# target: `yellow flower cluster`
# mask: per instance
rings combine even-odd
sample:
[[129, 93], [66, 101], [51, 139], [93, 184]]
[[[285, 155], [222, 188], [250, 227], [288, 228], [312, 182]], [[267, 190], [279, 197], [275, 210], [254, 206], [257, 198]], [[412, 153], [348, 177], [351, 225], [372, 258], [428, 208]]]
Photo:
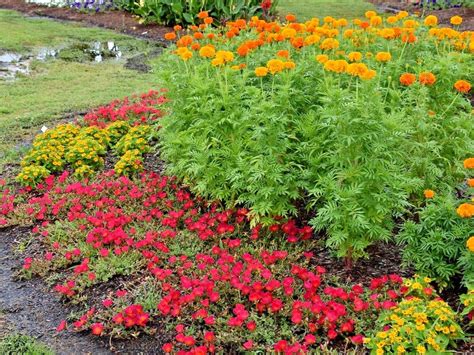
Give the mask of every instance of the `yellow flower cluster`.
[[115, 150], [120, 154], [124, 154], [128, 151], [138, 149], [142, 154], [149, 151], [150, 147], [148, 143], [148, 136], [151, 131], [151, 127], [148, 125], [140, 125], [131, 128], [117, 143], [115, 146]]
[[467, 316], [469, 320], [469, 324], [474, 327], [474, 289], [471, 288], [467, 293], [461, 296], [461, 301], [464, 307], [464, 309], [462, 313], [463, 316]]
[[445, 352], [451, 342], [463, 338], [463, 332], [460, 326], [456, 321], [456, 314], [447, 303], [436, 297], [432, 290], [426, 292], [430, 279], [417, 277], [413, 280], [406, 280], [404, 286], [408, 288], [407, 294], [419, 293], [422, 297], [411, 296], [401, 301], [397, 307], [382, 314], [378, 321], [379, 327], [387, 330], [375, 332], [373, 338], [367, 338], [365, 341], [374, 354], [398, 354], [409, 353], [420, 354]]
[[17, 181], [24, 185], [29, 186], [35, 186], [43, 180], [50, 175], [50, 172], [43, 166], [32, 165], [24, 167], [17, 177]]
[[376, 76], [375, 70], [370, 69], [363, 63], [349, 63], [345, 60], [341, 59], [337, 60], [326, 60], [326, 58], [320, 56], [316, 58], [319, 62], [323, 61], [325, 70], [337, 73], [345, 73], [354, 76], [358, 77], [364, 80], [370, 80]]
[[39, 135], [33, 143], [33, 147], [22, 160], [22, 170], [17, 179], [22, 185], [34, 186], [52, 173], [62, 171], [69, 166], [74, 169], [74, 174], [79, 177], [89, 176], [104, 165], [104, 156], [109, 146], [114, 149], [120, 154], [125, 154], [130, 150], [137, 150], [142, 154], [149, 150], [148, 137], [152, 127], [146, 125], [142, 125], [131, 128], [128, 122], [119, 120], [110, 124], [103, 129], [96, 126], [81, 127], [77, 125], [70, 124], [60, 125]]
[[221, 66], [234, 60], [234, 56], [232, 52], [228, 51], [224, 51], [220, 50], [222, 51], [217, 51], [216, 55], [215, 53], [215, 57], [211, 62], [213, 66]]
[[115, 165], [114, 169], [115, 169], [116, 174], [121, 175], [130, 175], [139, 172], [143, 170], [143, 161], [142, 152], [136, 148], [132, 150], [128, 150], [120, 159]]

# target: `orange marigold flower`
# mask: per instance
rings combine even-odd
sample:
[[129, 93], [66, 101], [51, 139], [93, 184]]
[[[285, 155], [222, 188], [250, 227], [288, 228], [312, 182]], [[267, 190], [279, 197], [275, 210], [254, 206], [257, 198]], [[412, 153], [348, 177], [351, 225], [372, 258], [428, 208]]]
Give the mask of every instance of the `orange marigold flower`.
[[390, 16], [387, 18], [387, 22], [390, 24], [392, 24], [398, 21], [398, 18], [395, 16]]
[[472, 158], [469, 158], [465, 160], [464, 161], [464, 168], [469, 169], [474, 169], [474, 157], [470, 157]]
[[365, 73], [360, 76], [360, 78], [364, 80], [368, 80], [373, 79], [376, 75], [376, 71], [371, 69], [370, 69], [365, 72]]
[[200, 19], [204, 19], [208, 17], [209, 15], [208, 11], [200, 11], [202, 12], [198, 13], [198, 18]]
[[474, 178], [471, 178], [467, 179], [467, 185], [470, 187], [474, 187]]
[[244, 57], [247, 56], [250, 51], [250, 49], [247, 44], [242, 44], [242, 45], [238, 47], [237, 52], [240, 56]]
[[270, 73], [274, 75], [279, 72], [280, 72], [285, 68], [284, 63], [284, 62], [278, 59], [271, 59], [273, 60], [269, 60], [267, 64], [267, 68], [269, 69]]
[[323, 64], [324, 63], [328, 61], [329, 59], [330, 58], [326, 55], [322, 54], [321, 55], [317, 55], [315, 58], [318, 62]]
[[400, 83], [405, 86], [409, 86], [413, 84], [416, 80], [416, 76], [414, 74], [410, 73], [405, 73], [401, 75], [399, 79]]
[[268, 69], [265, 67], [258, 67], [255, 69], [255, 73], [257, 77], [263, 77], [267, 75], [268, 73]]
[[374, 27], [378, 26], [383, 23], [382, 17], [378, 16], [374, 16], [370, 18], [370, 25]]
[[286, 61], [288, 62], [284, 62], [284, 65], [285, 69], [293, 69], [297, 66], [296, 65], [295, 63], [291, 61]]
[[454, 87], [458, 92], [463, 93], [467, 93], [470, 91], [471, 87], [470, 83], [464, 80], [458, 80], [454, 85]]
[[164, 38], [167, 40], [171, 40], [169, 41], [176, 39], [176, 34], [173, 32], [168, 32], [170, 33], [166, 33], [164, 36]]
[[335, 39], [331, 38], [327, 38], [321, 43], [320, 47], [321, 49], [326, 50], [337, 49], [339, 46], [339, 41]]
[[466, 248], [467, 247], [469, 251], [474, 252], [474, 236], [472, 236], [467, 240], [466, 244]]
[[399, 19], [401, 19], [405, 18], [409, 16], [409, 13], [406, 11], [400, 11], [397, 15], [396, 17]]
[[296, 20], [296, 16], [293, 14], [287, 14], [286, 17], [285, 17], [288, 22], [295, 22]]
[[289, 58], [289, 51], [287, 50], [280, 50], [277, 52], [277, 56], [283, 58]]
[[425, 198], [430, 199], [434, 197], [435, 196], [435, 192], [434, 191], [430, 189], [426, 189], [425, 191], [424, 189], [424, 194]]
[[371, 10], [365, 12], [365, 17], [369, 19], [373, 17], [374, 16], [376, 16], [376, 12]]
[[178, 25], [176, 25], [173, 27], [174, 31], [177, 31], [175, 32], [182, 30], [182, 26]]
[[451, 16], [450, 23], [453, 25], [459, 25], [463, 22], [463, 18], [459, 16], [453, 16], [452, 18]]
[[204, 19], [204, 23], [208, 25], [209, 25], [213, 23], [213, 18], [211, 17], [207, 17]]
[[351, 75], [361, 77], [365, 75], [368, 70], [367, 66], [365, 64], [361, 63], [351, 63], [350, 65], [349, 63], [346, 69], [346, 72]]
[[469, 203], [463, 203], [458, 207], [456, 211], [459, 216], [463, 218], [469, 218], [473, 216], [474, 216], [474, 205]]
[[436, 78], [434, 74], [430, 72], [423, 72], [419, 74], [419, 80], [422, 85], [428, 85], [428, 86], [432, 85], [436, 82]]
[[203, 46], [200, 50], [199, 53], [201, 57], [209, 58], [213, 58], [214, 57], [216, 52], [213, 46], [209, 45], [205, 45], [207, 46]]
[[391, 55], [389, 52], [378, 52], [375, 57], [376, 60], [380, 62], [386, 62], [390, 61], [392, 56]]
[[433, 15], [430, 15], [425, 18], [424, 23], [427, 27], [428, 26], [432, 27], [437, 25], [438, 23], [438, 19], [437, 17]]
[[362, 53], [358, 52], [350, 52], [348, 55], [348, 57], [349, 61], [353, 62], [357, 62], [361, 60], [362, 58]]
[[182, 37], [177, 41], [176, 45], [179, 47], [186, 47], [192, 44], [193, 40], [193, 37], [192, 37], [188, 35]]
[[203, 38], [204, 37], [203, 33], [199, 32], [195, 32], [193, 36], [195, 39], [199, 40]]

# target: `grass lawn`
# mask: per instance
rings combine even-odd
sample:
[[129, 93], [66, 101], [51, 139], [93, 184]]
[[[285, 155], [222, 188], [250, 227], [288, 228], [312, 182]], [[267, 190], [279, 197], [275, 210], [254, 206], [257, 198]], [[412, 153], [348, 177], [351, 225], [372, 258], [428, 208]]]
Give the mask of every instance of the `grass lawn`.
[[287, 13], [291, 13], [296, 14], [299, 20], [305, 20], [316, 17], [332, 16], [338, 18], [354, 18], [363, 16], [366, 10], [374, 9], [373, 5], [363, 0], [285, 0], [279, 0], [279, 12], [283, 15]]
[[[46, 62], [33, 61], [32, 66], [32, 75], [21, 77], [12, 82], [0, 81], [0, 174], [2, 164], [15, 161], [24, 149], [21, 144], [25, 137], [38, 132], [41, 125], [58, 119], [66, 112], [81, 110], [107, 103], [115, 98], [119, 98], [135, 93], [144, 92], [159, 86], [154, 74], [143, 74], [123, 68], [123, 60], [119, 61], [112, 60], [100, 63], [87, 62], [89, 63], [68, 62], [60, 60], [51, 60]], [[81, 27], [77, 25], [24, 17], [16, 12], [0, 10], [0, 33], [8, 33], [8, 36], [0, 36], [0, 51], [12, 51], [22, 53], [33, 53], [42, 47], [64, 46], [77, 42], [114, 41], [122, 47], [130, 48], [137, 53], [146, 52], [150, 46], [147, 42], [102, 29]]]

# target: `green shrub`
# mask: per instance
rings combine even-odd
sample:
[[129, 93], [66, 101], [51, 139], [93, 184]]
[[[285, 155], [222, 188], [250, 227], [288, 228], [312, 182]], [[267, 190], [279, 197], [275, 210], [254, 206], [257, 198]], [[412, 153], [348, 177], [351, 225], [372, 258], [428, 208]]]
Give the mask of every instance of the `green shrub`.
[[[140, 1], [132, 0], [121, 0], [117, 2], [120, 7], [141, 17], [144, 22], [161, 24], [165, 25], [184, 24], [193, 24], [196, 22], [198, 13], [202, 11], [208, 11], [209, 15], [220, 21], [226, 21], [239, 18], [249, 18], [252, 16], [260, 15], [264, 13], [261, 6], [262, 0], [206, 0], [202, 1], [190, 0], [144, 0]], [[273, 0], [270, 12], [274, 13], [278, 0]]]
[[405, 265], [414, 267], [418, 272], [434, 279], [442, 286], [446, 287], [454, 276], [462, 276], [465, 283], [474, 280], [474, 259], [472, 253], [466, 247], [466, 240], [474, 232], [474, 220], [460, 218], [456, 213], [457, 202], [451, 194], [443, 196], [435, 196], [432, 200], [428, 200], [425, 206], [417, 211], [419, 222], [407, 220], [396, 240], [404, 246], [403, 253], [403, 260]]
[[[417, 44], [403, 45], [383, 37], [384, 28], [368, 34], [356, 26], [341, 31], [338, 26], [348, 24], [345, 20], [325, 19], [328, 23], [320, 27], [315, 19], [302, 26], [286, 23], [265, 33], [262, 21], [252, 20], [229, 40], [216, 41], [211, 38], [227, 37], [233, 28], [218, 30], [207, 28], [197, 50], [191, 36], [183, 37], [163, 57], [163, 80], [168, 83], [171, 114], [161, 121], [161, 149], [170, 173], [190, 182], [195, 192], [211, 199], [223, 200], [230, 206], [241, 204], [250, 207], [255, 224], [267, 217], [294, 215], [307, 209], [315, 216], [310, 223], [327, 236], [327, 243], [341, 255], [360, 257], [369, 245], [391, 237], [397, 220], [422, 203], [422, 192], [425, 187], [445, 192], [466, 174], [459, 162], [474, 148], [470, 102], [452, 87], [472, 63], [471, 54], [450, 51], [438, 53], [432, 36], [422, 24], [416, 29]], [[428, 71], [437, 80], [431, 84], [422, 84], [418, 74], [414, 83], [405, 86], [399, 79], [404, 72], [419, 73]], [[348, 52], [364, 50], [363, 63], [349, 63]], [[385, 51], [388, 47], [392, 60], [381, 62], [374, 53]], [[360, 75], [348, 71], [349, 65], [361, 71]], [[395, 31], [387, 25], [386, 31]]]

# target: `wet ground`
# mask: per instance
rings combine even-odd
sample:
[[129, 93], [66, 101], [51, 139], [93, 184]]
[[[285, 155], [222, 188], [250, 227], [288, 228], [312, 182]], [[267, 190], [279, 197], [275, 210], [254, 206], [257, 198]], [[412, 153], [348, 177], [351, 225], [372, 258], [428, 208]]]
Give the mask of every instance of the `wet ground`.
[[16, 270], [21, 266], [21, 257], [15, 254], [15, 249], [28, 238], [29, 228], [16, 227], [8, 229], [0, 230], [0, 338], [8, 334], [19, 333], [34, 337], [49, 347], [58, 354], [111, 354], [104, 344], [89, 336], [67, 332], [58, 336], [55, 330], [57, 326], [68, 314], [65, 308], [40, 280], [22, 281], [15, 281]]
[[97, 41], [90, 43], [82, 42], [78, 42], [71, 45], [54, 48], [45, 47], [37, 49], [29, 54], [23, 54], [3, 51], [0, 47], [0, 80], [5, 80], [12, 81], [20, 75], [30, 75], [33, 61], [45, 62], [49, 60], [62, 60], [70, 62], [79, 62], [81, 63], [94, 62], [98, 63], [111, 60], [122, 61], [127, 69], [143, 72], [150, 72], [151, 66], [147, 64], [149, 60], [161, 54], [163, 50], [160, 44], [149, 44], [150, 50], [146, 53], [137, 52], [136, 49], [125, 46], [124, 47], [119, 43], [112, 41], [102, 42]]

